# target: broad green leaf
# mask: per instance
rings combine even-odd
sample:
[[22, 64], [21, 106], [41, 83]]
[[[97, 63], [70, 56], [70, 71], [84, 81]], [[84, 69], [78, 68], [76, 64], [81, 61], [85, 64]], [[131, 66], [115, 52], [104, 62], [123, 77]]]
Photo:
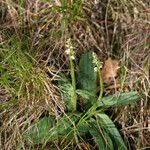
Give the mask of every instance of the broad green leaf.
[[103, 131], [97, 122], [94, 118], [90, 118], [89, 120], [84, 120], [77, 125], [78, 132], [80, 133], [80, 136], [85, 136], [83, 135], [92, 134], [90, 135], [94, 137], [93, 138], [95, 141], [97, 145], [99, 150], [113, 150], [113, 145], [111, 139], [108, 134], [107, 131], [106, 133], [104, 129]]
[[114, 149], [121, 150], [127, 150], [127, 148], [118, 130], [115, 126], [115, 125], [112, 121], [106, 114], [102, 113], [96, 115], [97, 119], [98, 120], [101, 127], [108, 133], [109, 137], [111, 137], [113, 143]]
[[40, 119], [38, 123], [32, 125], [25, 134], [25, 140], [26, 140], [28, 144], [36, 144], [45, 143], [51, 141], [53, 141], [61, 137], [62, 137], [72, 140], [74, 136], [74, 130], [73, 125], [79, 118], [81, 114], [71, 114], [67, 116], [58, 117], [57, 119], [53, 117], [45, 117], [41, 119]]
[[98, 105], [99, 107], [103, 107], [104, 108], [117, 106], [130, 104], [137, 101], [138, 99], [139, 101], [140, 96], [139, 98], [138, 92], [130, 92], [126, 93], [121, 93], [110, 96], [105, 97], [101, 99], [100, 103]]
[[91, 93], [92, 92], [84, 91], [86, 90], [77, 89], [76, 92], [77, 94], [86, 99], [96, 99], [96, 95]]
[[50, 136], [49, 134], [49, 130], [53, 127], [55, 123], [55, 119], [51, 117], [45, 117], [41, 119], [40, 119], [38, 123], [33, 124], [30, 128], [26, 133], [25, 136], [24, 135], [26, 141], [31, 144], [36, 144], [43, 143], [48, 140]]
[[[90, 107], [91, 107], [92, 104], [90, 103], [96, 101], [97, 100], [96, 95], [91, 93], [92, 92], [84, 91], [86, 90], [77, 89], [76, 92], [77, 94], [83, 98], [84, 98], [83, 105], [84, 105], [84, 109], [85, 111]], [[85, 104], [86, 104], [86, 105], [85, 106]]]
[[106, 133], [104, 129], [103, 131], [98, 128], [101, 128], [96, 125], [96, 121], [95, 120], [95, 124], [91, 125], [91, 129], [90, 127], [89, 130], [90, 133], [94, 138], [99, 150], [113, 150], [114, 149], [113, 146], [112, 141], [108, 134], [107, 135], [107, 131]]
[[[93, 63], [93, 59], [92, 52], [88, 52], [84, 54], [83, 54], [80, 60], [79, 65], [79, 75], [78, 79], [79, 83], [79, 88], [85, 91], [87, 91], [91, 93], [91, 95], [95, 95], [96, 93], [96, 78], [97, 74], [94, 70], [95, 64]], [[91, 99], [90, 101], [92, 101]]]
[[73, 94], [73, 89], [72, 85], [69, 80], [65, 77], [65, 75], [61, 73], [60, 75], [60, 79], [58, 83], [58, 87], [59, 87], [63, 95], [63, 100], [64, 100], [69, 111], [70, 111], [74, 108], [73, 107], [71, 99]]
[[82, 135], [89, 133], [90, 126], [91, 125], [89, 124], [94, 122], [95, 124], [95, 119], [91, 118], [88, 120], [83, 120], [79, 123], [77, 124], [77, 128], [81, 136]]
[[68, 134], [73, 131], [74, 131], [74, 127], [73, 127], [78, 120], [80, 119], [81, 115], [81, 113], [74, 113], [72, 114], [73, 113], [69, 114], [66, 116], [61, 117], [56, 120], [58, 120], [57, 125], [57, 132], [59, 136], [63, 136]]

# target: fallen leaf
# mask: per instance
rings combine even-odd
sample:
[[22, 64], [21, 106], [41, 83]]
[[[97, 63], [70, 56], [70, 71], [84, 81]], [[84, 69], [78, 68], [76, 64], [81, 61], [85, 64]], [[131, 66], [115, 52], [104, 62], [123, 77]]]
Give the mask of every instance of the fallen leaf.
[[119, 62], [117, 60], [113, 60], [113, 59], [109, 57], [106, 61], [105, 60], [104, 66], [102, 70], [102, 74], [104, 81], [105, 82], [109, 82], [111, 79], [111, 81], [115, 79], [114, 78], [117, 76], [117, 72], [119, 68]]
[[87, 147], [87, 143], [86, 145], [83, 141], [81, 144], [80, 142], [80, 146], [81, 146], [83, 150], [89, 150], [88, 145]]

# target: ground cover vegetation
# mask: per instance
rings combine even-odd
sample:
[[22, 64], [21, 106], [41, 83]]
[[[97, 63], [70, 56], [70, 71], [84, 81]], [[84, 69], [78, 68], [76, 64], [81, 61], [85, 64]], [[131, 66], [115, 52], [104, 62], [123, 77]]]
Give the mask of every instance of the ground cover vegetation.
[[0, 149], [5, 150], [22, 149], [26, 150], [31, 149], [43, 150], [50, 149], [59, 150], [64, 149], [94, 150], [98, 149], [103, 150], [149, 149], [150, 147], [150, 88], [149, 72], [150, 64], [150, 2], [147, 0], [29, 0], [1, 0], [0, 3]]

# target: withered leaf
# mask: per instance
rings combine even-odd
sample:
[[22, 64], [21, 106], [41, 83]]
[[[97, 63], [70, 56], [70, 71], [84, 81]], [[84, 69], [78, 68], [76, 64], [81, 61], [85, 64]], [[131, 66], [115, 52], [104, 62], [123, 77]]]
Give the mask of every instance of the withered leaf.
[[106, 61], [105, 60], [104, 66], [102, 70], [102, 75], [105, 82], [107, 82], [113, 79], [117, 76], [117, 72], [119, 68], [119, 62], [117, 60], [113, 60], [113, 59], [109, 57]]

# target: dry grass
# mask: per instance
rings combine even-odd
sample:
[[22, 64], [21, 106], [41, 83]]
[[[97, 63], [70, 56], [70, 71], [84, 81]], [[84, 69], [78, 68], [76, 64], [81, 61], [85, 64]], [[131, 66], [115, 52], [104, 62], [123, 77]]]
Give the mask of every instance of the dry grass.
[[[0, 69], [1, 73], [0, 78], [0, 128], [0, 149], [8, 150], [19, 149], [29, 149], [22, 139], [22, 135], [25, 131], [27, 126], [30, 126], [33, 121], [37, 121], [42, 115], [60, 115], [65, 109], [59, 90], [55, 83], [58, 78], [58, 74], [61, 70], [68, 72], [68, 60], [64, 53], [65, 49], [66, 40], [71, 37], [74, 45], [77, 58], [77, 62], [81, 54], [92, 49], [94, 49], [102, 61], [110, 56], [119, 60], [121, 68], [125, 71], [121, 71], [117, 80], [123, 83], [121, 88], [125, 91], [138, 90], [142, 96], [141, 101], [133, 106], [121, 108], [123, 110], [114, 110], [115, 116], [114, 120], [121, 125], [121, 131], [127, 144], [130, 149], [143, 149], [150, 146], [150, 139], [148, 135], [150, 134], [150, 109], [149, 104], [150, 94], [150, 82], [149, 78], [150, 58], [150, 5], [148, 1], [136, 0], [123, 0], [119, 1], [104, 0], [94, 1], [90, 0], [78, 1], [73, 2], [69, 1], [62, 3], [58, 0], [51, 1], [33, 0], [29, 1], [19, 0], [2, 0], [0, 4]], [[115, 92], [111, 85], [107, 85], [105, 93], [106, 94]], [[28, 61], [31, 66], [28, 71], [28, 65], [22, 61]], [[23, 55], [18, 54], [18, 49], [23, 50]], [[12, 58], [15, 53], [19, 58]], [[56, 149], [60, 149], [54, 144]], [[28, 59], [21, 59], [25, 57]]]

